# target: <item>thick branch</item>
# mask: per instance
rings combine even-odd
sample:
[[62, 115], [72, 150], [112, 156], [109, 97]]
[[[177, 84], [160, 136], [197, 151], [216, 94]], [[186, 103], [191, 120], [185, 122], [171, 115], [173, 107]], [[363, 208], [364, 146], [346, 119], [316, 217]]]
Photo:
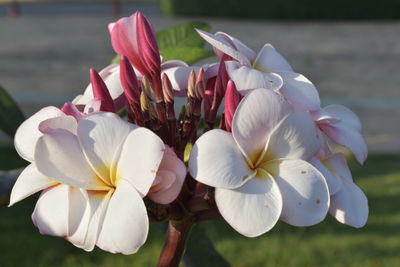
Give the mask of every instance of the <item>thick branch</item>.
[[183, 220], [179, 221], [170, 221], [168, 227], [166, 239], [157, 266], [160, 267], [173, 267], [178, 266], [184, 253], [186, 246], [187, 240], [189, 236], [190, 231], [194, 223], [193, 217], [190, 216]]

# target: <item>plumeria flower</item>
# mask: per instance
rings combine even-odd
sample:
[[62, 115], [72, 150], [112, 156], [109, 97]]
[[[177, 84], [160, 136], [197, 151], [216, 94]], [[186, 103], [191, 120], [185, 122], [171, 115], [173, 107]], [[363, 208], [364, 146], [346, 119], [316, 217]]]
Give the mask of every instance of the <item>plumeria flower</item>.
[[65, 237], [75, 245], [89, 251], [96, 245], [105, 250], [115, 253], [131, 254], [136, 252], [146, 239], [148, 230], [148, 222], [147, 213], [142, 198], [147, 195], [152, 188], [159, 187], [158, 195], [153, 192], [151, 197], [157, 202], [168, 203], [175, 199], [181, 188], [187, 169], [171, 150], [164, 154], [165, 146], [161, 140], [149, 130], [137, 127], [121, 120], [116, 114], [99, 112], [82, 117], [77, 124], [75, 133], [62, 128], [40, 127], [44, 133], [39, 137], [34, 152], [35, 171], [27, 167], [25, 179], [19, 178], [13, 190], [11, 204], [31, 194], [44, 189], [39, 199], [32, 217], [35, 224], [43, 234]]
[[279, 219], [296, 226], [306, 226], [318, 223], [325, 217], [329, 206], [329, 194], [327, 185], [324, 178], [320, 172], [308, 162], [317, 153], [319, 146], [316, 137], [315, 125], [310, 116], [305, 112], [292, 112], [289, 104], [272, 90], [258, 89], [251, 92], [243, 99], [237, 108], [232, 123], [232, 133], [217, 129], [209, 131], [200, 137], [193, 147], [190, 158], [189, 167], [191, 175], [199, 182], [215, 187], [215, 198], [218, 209], [225, 220], [237, 231], [245, 236], [252, 237], [258, 236], [270, 230]]
[[[358, 162], [362, 164], [367, 157], [368, 151], [366, 143], [362, 135], [361, 128], [361, 123], [357, 115], [347, 108], [341, 105], [330, 105], [317, 111], [311, 112], [311, 113], [319, 128], [323, 133], [333, 141], [348, 148], [355, 156]], [[322, 140], [323, 142], [327, 141]]]
[[213, 34], [199, 30], [197, 30], [201, 37], [212, 45], [217, 51], [217, 55], [227, 55], [234, 60], [226, 61], [226, 67], [230, 78], [235, 84], [239, 92], [243, 95], [256, 88], [264, 88], [276, 91], [286, 98], [295, 109], [306, 110], [317, 110], [320, 106], [320, 101], [318, 93], [314, 85], [304, 76], [298, 73], [294, 72], [292, 68], [282, 55], [278, 53], [271, 44], [265, 44], [258, 54], [256, 53], [236, 38], [232, 37], [225, 33], [220, 32]]
[[[216, 48], [216, 52], [221, 57], [224, 53], [238, 61], [226, 61], [228, 75], [234, 81], [238, 91], [244, 94], [256, 88], [264, 87], [265, 88], [275, 89], [287, 99], [295, 109], [312, 111], [311, 112], [320, 129], [335, 142], [348, 148], [353, 152], [359, 162], [363, 163], [367, 156], [367, 147], [361, 132], [361, 124], [358, 118], [352, 111], [341, 105], [331, 105], [324, 108], [320, 108], [320, 101], [318, 93], [313, 84], [306, 78], [303, 75], [295, 73], [287, 61], [269, 44], [264, 45], [260, 52], [257, 54], [237, 39], [225, 33], [219, 32], [214, 35], [198, 30], [199, 34], [207, 41]], [[268, 81], [266, 80], [277, 74], [283, 79], [283, 85], [279, 88], [278, 83], [274, 86], [267, 87]]]
[[341, 223], [358, 228], [363, 227], [367, 221], [369, 212], [368, 205], [368, 200], [363, 192], [353, 181], [353, 179], [345, 158], [343, 154], [339, 153], [334, 153], [322, 159], [324, 165], [335, 178], [341, 181], [340, 189], [332, 195], [330, 204], [329, 213]]

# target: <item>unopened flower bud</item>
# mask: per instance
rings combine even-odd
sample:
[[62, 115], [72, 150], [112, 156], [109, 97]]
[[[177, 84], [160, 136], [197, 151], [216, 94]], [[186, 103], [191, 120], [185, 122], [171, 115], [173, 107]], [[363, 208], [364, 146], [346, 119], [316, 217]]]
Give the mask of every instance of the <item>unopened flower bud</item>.
[[124, 93], [128, 102], [129, 103], [133, 103], [138, 104], [140, 100], [140, 95], [141, 91], [138, 82], [137, 77], [133, 68], [129, 60], [126, 56], [122, 56], [120, 62], [120, 78], [122, 86], [124, 90]]
[[187, 85], [188, 91], [188, 97], [193, 98], [197, 97], [196, 96], [195, 94], [196, 78], [196, 74], [194, 70], [191, 70], [190, 75], [189, 73], [188, 83], [188, 87]]
[[115, 114], [115, 109], [113, 100], [106, 85], [96, 70], [92, 69], [90, 69], [90, 77], [94, 98], [96, 100], [102, 101], [101, 102], [100, 111], [114, 112]]
[[225, 98], [224, 114], [225, 124], [227, 131], [231, 131], [232, 129], [232, 120], [237, 107], [238, 106], [240, 102], [242, 97], [238, 91], [237, 90], [235, 85], [233, 81], [229, 80], [226, 91]]

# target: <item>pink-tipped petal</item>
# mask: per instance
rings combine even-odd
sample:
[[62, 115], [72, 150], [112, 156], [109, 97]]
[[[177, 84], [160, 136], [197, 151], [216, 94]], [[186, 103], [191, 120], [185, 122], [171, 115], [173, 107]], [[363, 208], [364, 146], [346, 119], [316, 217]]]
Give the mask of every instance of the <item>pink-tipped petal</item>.
[[75, 118], [71, 116], [62, 116], [58, 117], [47, 119], [43, 121], [39, 124], [39, 130], [43, 133], [45, 133], [51, 131], [55, 129], [64, 129], [69, 131], [74, 134], [76, 134], [77, 130], [77, 122]]
[[[251, 62], [253, 62], [256, 58], [257, 54], [251, 49], [246, 45], [239, 40], [234, 37], [227, 34], [223, 32], [218, 32], [214, 34], [216, 35], [214, 36], [220, 37], [227, 41], [230, 45], [242, 54], [246, 56], [249, 60]], [[221, 57], [222, 57], [222, 55], [218, 55]]]
[[20, 125], [15, 134], [14, 143], [16, 150], [21, 157], [26, 160], [30, 162], [34, 161], [34, 152], [37, 140], [39, 139], [42, 134], [39, 130], [39, 124], [43, 121], [47, 119], [56, 117], [65, 116], [63, 112], [59, 109], [53, 106], [49, 106], [44, 108], [40, 110], [25, 121]]
[[368, 154], [368, 150], [367, 145], [362, 135], [357, 129], [349, 128], [342, 124], [338, 123], [333, 125], [321, 124], [319, 126], [322, 131], [330, 138], [335, 142], [346, 147], [351, 150], [360, 164], [363, 164], [366, 159]]
[[251, 64], [250, 60], [244, 55], [231, 46], [231, 44], [222, 38], [213, 34], [197, 29], [196, 30], [200, 36], [214, 47], [219, 50], [223, 53], [237, 60], [241, 63], [250, 66]]
[[75, 121], [79, 121], [83, 116], [82, 112], [72, 103], [70, 102], [68, 102], [64, 104], [61, 110], [62, 111], [63, 111], [66, 115], [74, 117], [77, 120]]

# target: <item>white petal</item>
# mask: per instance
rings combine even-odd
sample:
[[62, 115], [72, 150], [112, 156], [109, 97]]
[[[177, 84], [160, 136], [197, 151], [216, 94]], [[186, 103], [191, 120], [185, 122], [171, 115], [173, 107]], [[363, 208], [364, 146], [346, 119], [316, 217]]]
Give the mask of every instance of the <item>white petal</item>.
[[161, 66], [162, 71], [163, 71], [170, 68], [177, 67], [188, 67], [188, 64], [186, 62], [179, 60], [169, 60], [162, 63]]
[[[242, 54], [248, 58], [250, 62], [253, 62], [255, 59], [257, 55], [255, 52], [246, 45], [239, 40], [223, 32], [218, 32], [214, 35], [222, 38], [225, 40], [233, 47]], [[219, 55], [220, 57], [222, 56], [220, 55]]]
[[39, 124], [43, 121], [47, 119], [57, 117], [65, 115], [61, 110], [53, 106], [49, 106], [42, 109], [33, 115], [21, 124], [17, 130], [15, 135], [14, 142], [16, 150], [21, 157], [28, 161], [32, 162], [34, 157], [34, 151], [36, 143], [39, 138], [42, 134], [39, 130]]
[[232, 190], [228, 189], [216, 188], [215, 193], [215, 198], [218, 209], [225, 220], [239, 233], [248, 237], [256, 237], [270, 230], [277, 222], [281, 213], [282, 207], [282, 198], [278, 187], [275, 181], [270, 177], [265, 177], [263, 178], [254, 178], [250, 180], [245, 184], [239, 188]]
[[115, 167], [117, 156], [118, 158], [119, 147], [125, 140], [128, 135], [136, 126], [124, 121], [117, 115], [113, 113], [100, 112], [91, 114], [81, 119], [78, 124], [78, 136], [79, 142], [90, 164], [97, 174], [104, 181], [108, 182], [110, 178], [110, 169]]
[[367, 145], [362, 135], [357, 129], [349, 128], [344, 125], [340, 123], [332, 125], [323, 124], [319, 124], [320, 129], [329, 137], [335, 142], [346, 147], [351, 151], [352, 151], [358, 162], [362, 164], [366, 159], [368, 154], [368, 150]]
[[128, 183], [122, 180], [121, 183], [117, 188], [112, 197], [109, 203], [97, 244], [97, 246], [104, 250], [114, 253], [131, 254], [135, 253], [144, 243], [147, 237], [149, 224], [146, 208], [142, 199], [137, 191]]
[[132, 131], [128, 136], [123, 144], [120, 156], [118, 160], [117, 172], [118, 178], [126, 180], [130, 183], [144, 196], [146, 195], [152, 185], [164, 154], [165, 146], [161, 139], [156, 134], [145, 128], [140, 127]]
[[283, 84], [283, 80], [278, 74], [274, 73], [266, 73], [250, 67], [242, 65], [237, 62], [233, 61], [225, 61], [227, 72], [230, 78], [235, 84], [238, 90], [242, 95], [246, 95], [251, 90], [259, 88], [263, 88], [273, 90], [277, 90], [281, 88]]
[[80, 248], [85, 248], [85, 240], [88, 229], [91, 216], [91, 209], [87, 191], [79, 188], [74, 187], [70, 187], [69, 196], [70, 201], [69, 202], [68, 235], [67, 240], [74, 244], [76, 246]]
[[79, 144], [77, 137], [68, 131], [63, 129], [56, 129], [49, 133], [45, 134], [38, 140], [35, 152], [35, 162], [38, 170], [46, 176], [53, 180], [73, 186], [95, 190], [103, 190], [108, 188], [96, 176], [86, 159]]
[[320, 107], [320, 100], [318, 92], [314, 85], [304, 76], [300, 74], [292, 72], [279, 72], [278, 74], [282, 77], [283, 81], [283, 86], [278, 91], [290, 102], [291, 102], [295, 109], [302, 110], [318, 110]]
[[[87, 230], [84, 241], [84, 244], [80, 247], [86, 251], [92, 251], [94, 248], [100, 237], [100, 232], [102, 231], [102, 227], [105, 220], [106, 213], [109, 207], [113, 193], [113, 191], [88, 191], [88, 201], [90, 209], [90, 213]], [[83, 221], [85, 224], [81, 226], [84, 230], [87, 221]], [[115, 218], [119, 218], [115, 216], [114, 221], [116, 221]]]
[[349, 168], [347, 164], [347, 161], [344, 155], [340, 153], [335, 153], [326, 158], [323, 162], [325, 166], [329, 169], [329, 171], [337, 177], [344, 182], [351, 183], [353, 183], [353, 180], [352, 175]]
[[209, 33], [198, 29], [196, 29], [196, 30], [200, 36], [214, 47], [224, 53], [239, 61], [239, 62], [243, 64], [249, 65], [251, 64], [248, 58], [244, 55], [235, 49], [226, 41], [222, 38], [218, 36]]
[[193, 69], [196, 73], [198, 72], [200, 68], [195, 66], [188, 66], [184, 67], [180, 66], [182, 67], [174, 67], [166, 69], [163, 73], [165, 73], [168, 77], [171, 83], [172, 87], [176, 92], [177, 96], [184, 97], [187, 95], [188, 78], [189, 78], [190, 73]]
[[329, 206], [329, 193], [327, 185], [322, 175], [310, 164], [301, 160], [284, 160], [280, 161], [269, 162], [268, 169], [276, 181], [282, 194], [283, 204], [281, 219], [287, 223], [296, 226], [308, 226], [316, 224], [323, 220], [327, 213]]
[[218, 187], [230, 189], [239, 187], [248, 179], [254, 176], [254, 171], [250, 170], [248, 166], [245, 158], [240, 151], [231, 134], [223, 130], [215, 129], [204, 134], [197, 140], [192, 149], [189, 161], [189, 165], [190, 173], [195, 180], [213, 187]]
[[29, 196], [42, 190], [52, 186], [58, 184], [58, 183], [49, 179], [39, 172], [36, 167], [34, 163], [32, 163], [25, 168], [19, 176], [14, 185], [11, 192], [10, 201], [9, 206], [11, 206], [23, 199]]
[[36, 204], [35, 209], [32, 215], [32, 219], [34, 224], [39, 230], [41, 234], [49, 235], [53, 236], [64, 237], [68, 235], [68, 220], [69, 198], [69, 186], [60, 184], [53, 187], [47, 189], [42, 192]]
[[345, 182], [342, 187], [341, 190], [331, 197], [331, 205], [329, 210], [330, 214], [336, 218], [340, 222], [344, 224], [352, 226], [358, 228], [363, 227], [366, 223], [368, 218], [369, 210], [368, 205], [368, 201], [365, 195], [359, 187], [353, 183], [349, 183]]
[[349, 109], [344, 106], [335, 104], [333, 105], [329, 105], [324, 108], [324, 111], [328, 113], [330, 115], [340, 119], [340, 123], [345, 124], [347, 127], [355, 129], [361, 132], [361, 124], [360, 120], [356, 114]]
[[291, 110], [290, 106], [278, 95], [274, 91], [262, 89], [255, 89], [244, 98], [242, 100], [238, 106], [232, 121], [232, 134], [237, 143], [245, 155], [254, 163], [263, 151], [270, 136], [273, 130], [276, 126]]
[[256, 69], [261, 69], [266, 72], [276, 72], [285, 71], [292, 72], [293, 70], [291, 66], [289, 64], [280, 53], [276, 51], [274, 47], [270, 44], [266, 43], [264, 46], [260, 51], [257, 56], [253, 65]]
[[275, 129], [271, 135], [266, 153], [269, 158], [279, 158], [298, 159], [309, 160], [318, 152], [320, 144], [318, 140], [316, 127], [314, 122], [308, 113], [304, 112], [295, 112], [286, 117]]
[[342, 185], [342, 180], [332, 173], [322, 164], [320, 160], [315, 157], [313, 157], [310, 161], [310, 162], [324, 177], [327, 183], [329, 189], [330, 195], [332, 195], [339, 191]]
[[39, 130], [43, 133], [44, 133], [50, 129], [50, 130], [55, 129], [64, 129], [69, 131], [74, 134], [76, 134], [77, 130], [77, 121], [74, 117], [70, 116], [61, 116], [52, 118], [42, 121], [39, 125]]

